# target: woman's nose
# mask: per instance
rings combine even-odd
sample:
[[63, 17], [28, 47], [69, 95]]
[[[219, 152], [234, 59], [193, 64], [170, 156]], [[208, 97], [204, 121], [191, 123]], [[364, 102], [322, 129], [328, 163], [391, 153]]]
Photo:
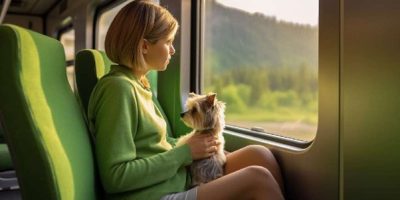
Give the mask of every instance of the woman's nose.
[[171, 45], [170, 48], [170, 55], [174, 55], [175, 53], [175, 49], [173, 45]]

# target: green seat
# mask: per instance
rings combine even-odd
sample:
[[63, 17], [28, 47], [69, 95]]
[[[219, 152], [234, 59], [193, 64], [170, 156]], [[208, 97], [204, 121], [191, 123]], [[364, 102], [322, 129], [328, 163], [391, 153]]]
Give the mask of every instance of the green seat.
[[20, 186], [23, 199], [41, 199], [86, 200], [97, 199], [94, 161], [90, 139], [80, 108], [69, 86], [66, 74], [64, 50], [60, 42], [54, 39], [14, 25], [0, 25], [0, 113], [12, 157]]
[[110, 70], [110, 66], [112, 63], [107, 57], [104, 52], [91, 49], [85, 49], [78, 52], [75, 59], [75, 73], [77, 88], [78, 95], [85, 112], [87, 113], [89, 98], [92, 91], [94, 87], [98, 80]]
[[1, 143], [0, 146], [0, 172], [3, 171], [9, 170], [13, 169], [13, 167], [11, 157], [8, 148], [7, 144], [3, 143]]
[[[75, 64], [76, 82], [78, 90], [79, 95], [86, 114], [87, 114], [88, 103], [89, 101], [90, 95], [95, 85], [100, 78], [110, 71], [110, 67], [113, 63], [107, 56], [103, 51], [91, 49], [85, 49], [78, 52], [75, 59]], [[147, 77], [150, 83], [153, 96], [153, 100], [156, 105], [159, 109], [163, 115], [166, 120], [167, 118], [162, 108], [159, 103], [158, 99], [156, 98], [157, 94], [157, 71], [152, 71], [147, 74]], [[168, 134], [172, 135], [169, 124], [167, 119], [168, 130], [169, 128]]]
[[7, 144], [5, 142], [4, 133], [3, 133], [4, 131], [0, 123], [0, 172], [2, 171], [9, 170], [13, 169], [13, 167], [10, 155]]
[[[79, 98], [84, 109], [87, 114], [87, 112], [89, 99], [92, 91], [95, 85], [100, 78], [110, 71], [110, 67], [113, 63], [107, 56], [103, 51], [91, 49], [83, 49], [78, 52], [75, 59], [75, 69], [76, 81]], [[153, 94], [156, 94], [157, 88], [157, 71], [152, 71], [147, 75], [149, 80]]]

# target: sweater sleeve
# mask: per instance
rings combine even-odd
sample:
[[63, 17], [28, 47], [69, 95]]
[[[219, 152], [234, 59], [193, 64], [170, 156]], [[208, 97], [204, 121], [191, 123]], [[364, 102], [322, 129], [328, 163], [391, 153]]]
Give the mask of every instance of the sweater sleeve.
[[145, 158], [138, 158], [136, 154], [136, 148], [134, 140], [138, 127], [138, 110], [135, 91], [129, 81], [117, 79], [103, 83], [93, 94], [94, 102], [93, 114], [94, 112], [95, 142], [96, 154], [101, 180], [105, 189], [109, 193], [115, 193], [144, 188], [164, 181], [174, 176], [180, 168], [191, 163], [192, 160], [189, 147], [186, 145], [174, 148], [168, 151]]
[[174, 137], [167, 136], [167, 141], [174, 147], [175, 147], [178, 140], [177, 138], [172, 138]]

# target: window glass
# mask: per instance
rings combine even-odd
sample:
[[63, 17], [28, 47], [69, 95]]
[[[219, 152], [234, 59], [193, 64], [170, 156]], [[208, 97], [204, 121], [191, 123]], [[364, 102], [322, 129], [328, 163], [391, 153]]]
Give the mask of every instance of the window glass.
[[72, 28], [60, 33], [59, 38], [60, 41], [64, 47], [65, 55], [67, 63], [67, 67], [66, 70], [68, 81], [72, 90], [75, 91], [75, 68], [73, 62], [74, 64], [75, 50], [75, 32]]
[[105, 39], [108, 29], [111, 24], [112, 21], [116, 15], [124, 6], [130, 2], [134, 1], [132, 0], [128, 0], [104, 12], [99, 16], [97, 26], [96, 39], [96, 48], [99, 50], [105, 51], [104, 44]]
[[74, 29], [70, 29], [66, 31], [61, 33], [59, 41], [63, 44], [65, 52], [66, 59], [67, 61], [71, 61], [74, 60], [75, 52], [75, 31]]
[[226, 102], [226, 120], [228, 125], [270, 133], [307, 141], [312, 140], [316, 135], [318, 116], [318, 0], [306, 0], [302, 1], [290, 0], [205, 0], [205, 7], [202, 22], [202, 93], [216, 92], [219, 99]]

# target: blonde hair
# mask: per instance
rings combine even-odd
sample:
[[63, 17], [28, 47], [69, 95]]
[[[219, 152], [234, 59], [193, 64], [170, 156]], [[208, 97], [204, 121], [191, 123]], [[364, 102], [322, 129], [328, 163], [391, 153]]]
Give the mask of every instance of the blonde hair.
[[148, 0], [137, 0], [128, 4], [120, 10], [112, 22], [107, 33], [105, 41], [105, 49], [107, 56], [114, 62], [129, 67], [144, 67], [144, 59], [141, 53], [141, 43], [142, 39], [146, 39], [150, 43], [154, 44], [159, 40], [167, 37], [178, 29], [178, 23], [177, 21], [168, 10]]

